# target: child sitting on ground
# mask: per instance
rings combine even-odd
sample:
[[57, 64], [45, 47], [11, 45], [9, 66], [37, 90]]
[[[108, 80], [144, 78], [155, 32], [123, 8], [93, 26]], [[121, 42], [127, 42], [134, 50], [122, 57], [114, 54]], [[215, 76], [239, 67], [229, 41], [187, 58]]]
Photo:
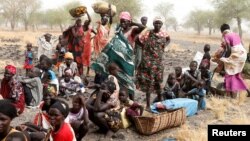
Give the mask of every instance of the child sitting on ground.
[[78, 82], [73, 79], [73, 72], [70, 68], [66, 68], [68, 69], [65, 69], [64, 76], [61, 80], [60, 83], [60, 91], [61, 95], [65, 96], [68, 100], [69, 96], [71, 96], [76, 95], [78, 92], [83, 93], [85, 92], [84, 86], [83, 84]]
[[79, 75], [78, 72], [78, 70], [76, 62], [74, 62], [74, 57], [72, 53], [68, 52], [66, 52], [64, 56], [65, 61], [63, 62], [65, 63], [60, 64], [59, 68], [59, 72], [58, 77], [60, 78], [64, 76], [65, 69], [70, 68], [73, 72], [73, 76], [78, 75]]
[[204, 80], [200, 80], [197, 84], [197, 86], [198, 87], [194, 88], [187, 93], [186, 96], [191, 96], [191, 98], [198, 101], [198, 110], [201, 109], [201, 110], [205, 110], [206, 106], [206, 102], [205, 98], [206, 94], [205, 86], [205, 82]]
[[85, 101], [84, 97], [80, 95], [77, 95], [73, 97], [72, 104], [73, 107], [71, 108], [69, 114], [65, 120], [65, 122], [70, 123], [75, 133], [77, 141], [81, 141], [83, 137], [87, 134], [88, 130], [89, 119], [88, 116], [88, 110], [87, 110], [85, 105]]
[[52, 66], [52, 60], [47, 57], [43, 58], [43, 59], [40, 64], [40, 66], [43, 72], [42, 73], [41, 77], [42, 83], [46, 85], [47, 84], [52, 84], [56, 85], [56, 92], [57, 92], [56, 94], [60, 93], [59, 92], [59, 83], [55, 73], [51, 70]]
[[178, 81], [181, 87], [182, 87], [183, 83], [183, 80], [184, 76], [182, 72], [182, 67], [178, 67], [180, 66], [173, 68], [175, 69], [175, 73], [176, 77], [175, 75], [177, 81]]
[[[116, 85], [112, 79], [110, 81], [110, 79], [102, 83], [102, 84], [98, 93], [90, 97], [87, 102], [87, 108], [89, 112], [89, 119], [95, 124], [99, 127], [99, 131], [102, 133], [108, 134], [108, 135], [112, 134], [112, 131], [115, 132], [119, 130], [121, 123], [121, 121], [118, 109], [120, 108], [120, 103], [119, 99], [113, 98], [111, 98], [113, 94], [115, 96], [120, 96], [116, 94], [117, 89]], [[119, 90], [118, 93], [119, 95]]]
[[187, 92], [193, 89], [201, 78], [201, 74], [199, 70], [197, 69], [198, 65], [197, 61], [191, 61], [189, 66], [190, 70], [185, 71], [184, 74], [184, 83], [182, 89], [185, 92]]
[[179, 93], [181, 89], [180, 86], [179, 82], [176, 79], [176, 75], [174, 73], [170, 73], [168, 76], [167, 81], [164, 88], [164, 93], [163, 91], [162, 95], [165, 101], [167, 99], [172, 99], [177, 98], [179, 97]]
[[143, 114], [143, 110], [144, 110], [143, 106], [138, 103], [133, 101], [128, 98], [128, 90], [125, 88], [121, 88], [120, 92], [119, 93], [119, 99], [121, 103], [120, 102], [121, 106], [121, 109], [126, 108], [126, 115], [131, 122], [133, 122], [133, 117], [135, 116], [139, 116]]
[[39, 105], [42, 100], [43, 94], [43, 86], [40, 77], [41, 74], [40, 69], [36, 68], [32, 68], [28, 73], [28, 78], [22, 77], [18, 77], [20, 82], [23, 84], [25, 96], [25, 101], [27, 106], [35, 106]]
[[206, 93], [207, 95], [210, 89], [212, 76], [212, 72], [208, 69], [208, 63], [202, 62], [200, 66], [201, 75], [201, 79], [205, 81], [205, 87]]

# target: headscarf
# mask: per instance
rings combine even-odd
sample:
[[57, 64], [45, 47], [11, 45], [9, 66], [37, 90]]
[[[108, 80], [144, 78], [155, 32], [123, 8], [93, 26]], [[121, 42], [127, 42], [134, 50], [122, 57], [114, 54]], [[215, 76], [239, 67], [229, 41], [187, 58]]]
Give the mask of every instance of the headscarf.
[[11, 118], [12, 119], [16, 117], [17, 117], [17, 109], [16, 108], [10, 101], [6, 100], [0, 100], [0, 105], [1, 109], [0, 107], [0, 113], [1, 113]]
[[53, 104], [50, 108], [53, 108], [58, 109], [65, 118], [68, 116], [69, 112], [69, 107], [66, 102], [64, 102], [59, 100]]
[[159, 16], [158, 16], [154, 18], [153, 22], [159, 21], [163, 22], [163, 19]]
[[122, 12], [121, 11], [119, 18], [122, 19], [128, 20], [131, 21], [132, 19], [130, 13], [126, 11]]
[[43, 94], [44, 96], [47, 95], [54, 96], [52, 97], [56, 96], [57, 93], [56, 86], [52, 84], [44, 84], [43, 90]]
[[11, 74], [15, 75], [16, 73], [16, 67], [15, 67], [11, 65], [7, 65], [5, 68], [5, 70], [8, 70]]
[[74, 59], [73, 54], [70, 52], [66, 52], [64, 56], [65, 59]]

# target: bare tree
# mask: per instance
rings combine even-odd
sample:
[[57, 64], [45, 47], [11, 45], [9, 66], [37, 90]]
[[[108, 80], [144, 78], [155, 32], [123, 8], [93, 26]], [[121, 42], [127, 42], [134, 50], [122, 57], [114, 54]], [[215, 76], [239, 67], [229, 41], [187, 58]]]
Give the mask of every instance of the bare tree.
[[194, 28], [197, 32], [197, 33], [199, 36], [201, 32], [205, 26], [206, 22], [206, 19], [204, 15], [205, 15], [205, 11], [201, 10], [194, 10], [192, 11], [191, 11], [185, 24], [186, 27], [190, 27]]
[[167, 23], [165, 24], [167, 24], [173, 28], [176, 33], [178, 29], [178, 22], [176, 18], [174, 17], [170, 17], [167, 19]]
[[208, 10], [206, 11], [202, 11], [205, 13], [203, 13], [205, 25], [204, 26], [208, 28], [209, 33], [207, 34], [211, 35], [212, 33], [212, 29], [215, 28], [216, 23], [216, 19], [217, 15], [216, 15], [215, 11]]
[[21, 14], [22, 7], [21, 4], [22, 0], [0, 0], [0, 9], [2, 9], [4, 18], [9, 20], [8, 21], [10, 22], [11, 26], [11, 30], [14, 30], [19, 18], [20, 18]]
[[159, 3], [154, 9], [160, 16], [164, 18], [164, 22], [167, 29], [169, 26], [170, 26], [168, 21], [171, 20], [174, 22], [176, 21], [177, 23], [176, 19], [173, 19], [175, 18], [170, 16], [172, 16], [172, 12], [174, 8], [174, 5], [168, 2], [164, 1], [164, 2]]
[[213, 0], [212, 3], [217, 10], [218, 10], [220, 17], [227, 17], [231, 19], [236, 19], [237, 25], [238, 25], [238, 29], [240, 37], [242, 37], [242, 19], [244, 18], [248, 18], [249, 16], [249, 14], [250, 0], [239, 0], [241, 1], [233, 0]]
[[20, 3], [21, 7], [22, 7], [21, 12], [21, 19], [24, 24], [25, 28], [25, 31], [29, 30], [28, 29], [29, 24], [33, 24], [30, 22], [36, 22], [34, 21], [35, 17], [33, 16], [35, 16], [37, 11], [38, 11], [41, 6], [41, 2], [38, 0], [21, 0], [22, 3]]

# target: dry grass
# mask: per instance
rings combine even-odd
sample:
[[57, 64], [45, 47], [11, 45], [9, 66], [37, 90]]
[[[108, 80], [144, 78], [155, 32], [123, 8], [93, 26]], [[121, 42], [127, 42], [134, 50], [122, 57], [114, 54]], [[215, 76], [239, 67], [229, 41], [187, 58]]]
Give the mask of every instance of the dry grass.
[[178, 44], [171, 44], [169, 48], [165, 48], [172, 51], [185, 51], [185, 49]]
[[247, 92], [243, 91], [239, 93], [238, 102], [237, 104], [239, 105], [243, 105], [245, 102], [247, 98]]
[[225, 119], [225, 113], [228, 108], [232, 103], [229, 102], [231, 101], [227, 98], [220, 98], [216, 97], [212, 97], [208, 99], [207, 105], [207, 109], [212, 110], [215, 115], [216, 119], [221, 120], [219, 121], [224, 121]]
[[218, 44], [219, 41], [220, 43], [220, 37], [222, 37], [218, 34], [212, 35], [210, 36], [206, 34], [204, 35], [198, 35], [194, 33], [193, 34], [181, 32], [171, 32], [169, 33], [172, 39], [176, 39], [179, 40], [179, 39], [192, 42], [195, 44], [195, 43], [199, 43], [206, 44], [206, 43], [213, 44]]
[[238, 114], [238, 117], [231, 120], [230, 123], [233, 124], [249, 124], [250, 123], [250, 119], [249, 116], [245, 115], [247, 114], [242, 111], [241, 110]]
[[207, 139], [207, 130], [204, 128], [200, 128], [196, 129], [192, 128], [188, 125], [183, 125], [182, 128], [178, 129], [176, 133], [175, 134], [175, 138], [179, 141], [206, 141]]
[[[200, 35], [199, 35], [195, 33], [181, 32], [169, 32], [170, 35], [172, 39], [176, 39], [180, 40], [179, 39], [187, 41], [190, 41], [194, 43], [198, 43], [207, 44], [205, 43], [212, 44], [220, 44], [221, 39], [221, 35], [220, 33], [216, 33], [211, 35], [206, 34], [208, 33], [204, 33]], [[245, 34], [242, 39], [243, 39], [243, 41], [244, 45], [248, 46], [250, 41], [250, 38]]]
[[[11, 39], [15, 38], [16, 39], [21, 39], [19, 40], [21, 41], [16, 43], [22, 46], [21, 49], [23, 50], [25, 49], [25, 45], [29, 42], [33, 44], [35, 47], [37, 43], [37, 40], [38, 38], [48, 32], [44, 31], [45, 32], [41, 31], [35, 32], [27, 31], [29, 32], [19, 31], [14, 31], [16, 32], [8, 31], [0, 31], [0, 40], [1, 38], [6, 39]], [[52, 34], [56, 36], [57, 36], [61, 33], [59, 32], [51, 32], [53, 33], [49, 32]], [[4, 44], [11, 44], [8, 42], [0, 42], [0, 46]]]

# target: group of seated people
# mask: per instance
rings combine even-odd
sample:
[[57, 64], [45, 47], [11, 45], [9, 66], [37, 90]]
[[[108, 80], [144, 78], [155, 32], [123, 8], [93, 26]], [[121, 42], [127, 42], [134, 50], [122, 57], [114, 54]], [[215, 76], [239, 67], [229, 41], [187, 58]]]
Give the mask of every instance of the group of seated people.
[[[35, 67], [28, 71], [26, 76], [18, 76], [16, 67], [9, 65], [5, 67], [4, 77], [1, 83], [1, 94], [3, 98], [3, 103], [13, 105], [16, 112], [15, 116], [11, 115], [10, 120], [24, 112], [25, 106], [30, 107], [38, 108], [39, 112], [37, 113], [33, 122], [31, 123], [25, 123], [17, 127], [17, 129], [25, 133], [25, 140], [29, 138], [32, 140], [42, 140], [46, 138], [51, 138], [56, 141], [63, 140], [71, 141], [75, 139], [80, 141], [89, 129], [89, 119], [95, 124], [100, 127], [100, 132], [105, 133], [118, 130], [122, 125], [119, 111], [122, 111], [129, 116], [141, 116], [143, 107], [137, 103], [130, 101], [127, 97], [127, 90], [119, 87], [118, 81], [112, 74], [103, 82], [101, 84], [85, 85], [81, 82], [81, 78], [77, 74], [77, 69], [72, 53], [66, 52], [64, 56], [64, 62], [59, 65], [58, 74], [53, 71], [52, 62], [47, 56], [41, 55], [39, 62]], [[85, 100], [84, 96], [85, 88], [96, 88], [97, 91], [91, 95], [89, 99]], [[10, 130], [1, 133], [0, 134], [1, 140], [13, 137], [12, 136]], [[71, 96], [72, 98], [72, 108], [69, 108], [68, 103], [64, 102], [60, 96], [65, 97], [68, 101]], [[0, 112], [0, 116], [5, 113], [8, 117], [8, 113]], [[49, 133], [50, 137], [47, 137], [45, 133]], [[110, 65], [110, 68], [117, 68], [111, 65]], [[13, 131], [18, 132], [13, 127]], [[9, 134], [2, 135], [6, 132]]]
[[[27, 72], [27, 76], [24, 77], [16, 75], [17, 69], [13, 66], [9, 65], [5, 67], [4, 79], [1, 84], [1, 94], [3, 98], [0, 102], [6, 105], [12, 102], [13, 107], [12, 112], [16, 110], [16, 114], [10, 113], [1, 108], [0, 111], [0, 118], [6, 116], [11, 120], [24, 111], [25, 106], [38, 107], [39, 111], [32, 122], [22, 124], [15, 129], [13, 127], [13, 132], [18, 132], [17, 129], [25, 133], [25, 140], [29, 139], [34, 140], [41, 140], [51, 138], [56, 141], [63, 140], [71, 141], [75, 139], [80, 141], [87, 133], [91, 122], [99, 127], [99, 132], [109, 135], [117, 131], [121, 128], [127, 128], [133, 121], [133, 117], [142, 115], [144, 110], [144, 106], [129, 99], [127, 89], [119, 86], [118, 81], [115, 75], [119, 69], [117, 65], [113, 63], [109, 65], [108, 70], [110, 75], [102, 81], [93, 84], [83, 83], [78, 75], [77, 67], [72, 53], [66, 52], [64, 56], [64, 61], [57, 67], [58, 72], [54, 72], [52, 61], [47, 56], [43, 55], [39, 59], [39, 64]], [[189, 66], [189, 70], [182, 72], [182, 67], [175, 67], [175, 72], [168, 75], [167, 81], [162, 95], [165, 100], [186, 97], [194, 99], [198, 101], [198, 109], [205, 109], [206, 104], [205, 97], [209, 89], [211, 75], [207, 61], [203, 61], [199, 67], [197, 61], [192, 61]], [[0, 132], [0, 138], [6, 140], [11, 137], [12, 129], [8, 124], [8, 131]], [[86, 88], [97, 90], [85, 100], [84, 93]], [[60, 98], [61, 95], [68, 100], [73, 96], [72, 101], [72, 107], [69, 108], [68, 103]]]
[[162, 94], [163, 99], [172, 99], [177, 98], [186, 97], [194, 99], [198, 101], [198, 109], [200, 109], [204, 110], [206, 107], [205, 97], [208, 93], [210, 89], [211, 81], [212, 77], [212, 73], [210, 70], [210, 60], [211, 58], [209, 53], [210, 49], [210, 45], [206, 44], [204, 47], [204, 52], [205, 52], [200, 64], [199, 65], [197, 61], [191, 61], [189, 65], [189, 69], [186, 70], [181, 67], [176, 67], [174, 68], [175, 72], [169, 74], [167, 80], [166, 84], [164, 88], [164, 92]]

